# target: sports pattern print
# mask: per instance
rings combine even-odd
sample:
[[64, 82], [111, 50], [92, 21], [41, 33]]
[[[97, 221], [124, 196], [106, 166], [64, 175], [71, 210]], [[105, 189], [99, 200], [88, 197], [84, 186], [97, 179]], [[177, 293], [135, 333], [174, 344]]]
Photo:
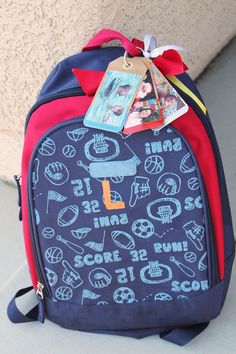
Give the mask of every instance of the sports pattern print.
[[[66, 301], [79, 304], [83, 306], [89, 305], [130, 304], [145, 301], [160, 302], [182, 301], [210, 288], [210, 272], [207, 246], [208, 242], [207, 213], [202, 178], [197, 164], [185, 141], [177, 131], [165, 127], [161, 131], [149, 130], [123, 137], [121, 133], [100, 132], [97, 130], [84, 128], [80, 121], [73, 119], [56, 128], [41, 141], [35, 154], [31, 169], [31, 192], [33, 216], [32, 220], [35, 224], [37, 244], [43, 257], [43, 270], [45, 286], [54, 301]], [[90, 175], [90, 164], [129, 161], [137, 164], [137, 174], [130, 176], [119, 176], [119, 168], [112, 176], [95, 178]], [[109, 210], [106, 206], [102, 185], [103, 180], [109, 181], [111, 199], [114, 204], [118, 201], [124, 202], [124, 208]], [[33, 198], [40, 193], [40, 198]]]

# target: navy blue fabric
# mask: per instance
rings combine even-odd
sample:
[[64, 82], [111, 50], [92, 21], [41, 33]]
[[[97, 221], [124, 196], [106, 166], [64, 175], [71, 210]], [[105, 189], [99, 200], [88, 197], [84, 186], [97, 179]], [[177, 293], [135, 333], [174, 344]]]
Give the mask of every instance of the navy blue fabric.
[[57, 64], [46, 80], [39, 94], [38, 99], [39, 100], [45, 99], [46, 97], [59, 92], [66, 90], [80, 87], [78, 81], [70, 69], [75, 68], [87, 69], [92, 70], [105, 71], [110, 61], [111, 61], [124, 54], [124, 49], [120, 47], [108, 47], [90, 51], [85, 51], [67, 58]]
[[[46, 297], [45, 304], [47, 318], [63, 327], [77, 330], [101, 333], [124, 335], [128, 335], [137, 338], [142, 338], [148, 335], [159, 333], [168, 332], [176, 328], [205, 323], [214, 318], [220, 313], [222, 305], [222, 298], [226, 288], [228, 287], [234, 257], [234, 253], [226, 262], [226, 276], [225, 280], [201, 295], [187, 299], [183, 302], [179, 301], [168, 303], [143, 303], [142, 307], [137, 308], [137, 304], [129, 304], [106, 308], [107, 311], [98, 306], [86, 306], [80, 307], [74, 304], [53, 301]], [[135, 326], [133, 326], [133, 318], [135, 318]]]
[[138, 339], [142, 339], [148, 336], [161, 333], [162, 329], [151, 328], [147, 328], [147, 329], [133, 329], [117, 330], [118, 331], [110, 330], [102, 330], [90, 331], [88, 332], [100, 334], [117, 335], [125, 337], [130, 337]]
[[56, 302], [46, 297], [45, 302], [47, 318], [63, 327], [73, 329], [87, 331], [102, 331], [107, 332], [114, 331], [113, 334], [121, 334], [128, 330], [140, 330], [140, 336], [145, 334], [145, 330], [149, 328], [158, 333], [168, 330], [163, 328], [175, 329], [174, 328], [184, 327], [207, 322], [215, 318], [221, 312], [221, 304], [222, 294], [224, 290], [224, 282], [220, 282], [214, 287], [205, 292], [200, 295], [192, 297], [183, 301], [161, 302], [148, 302], [118, 305], [106, 306], [106, 310], [100, 306], [79, 306], [75, 304], [67, 302]]
[[[203, 104], [205, 104], [203, 98], [200, 93], [196, 85], [188, 74], [186, 71], [185, 73], [175, 76], [185, 85], [198, 97]], [[178, 89], [181, 94], [182, 96], [182, 91]], [[176, 87], [175, 87], [176, 89], [178, 88]]]
[[181, 346], [184, 346], [206, 329], [210, 322], [206, 322], [208, 323], [199, 324], [187, 327], [176, 328], [171, 330], [170, 329], [156, 328], [151, 328], [134, 330], [116, 331], [92, 331], [92, 333], [101, 333], [114, 335], [127, 336], [132, 337], [137, 339], [141, 339], [154, 334], [160, 334], [160, 337], [165, 340]]
[[[198, 335], [207, 327], [209, 323], [205, 323], [186, 327], [176, 328], [167, 332], [163, 332], [162, 328], [153, 328], [130, 330], [120, 331], [108, 330], [102, 331], [102, 330], [92, 331], [90, 332], [97, 333], [113, 334], [133, 337], [139, 339], [153, 334], [160, 333], [160, 337], [165, 340], [181, 346], [187, 344], [191, 340]], [[16, 298], [20, 297], [24, 295], [34, 288], [31, 286], [24, 289], [19, 290], [11, 301], [8, 306], [8, 316], [10, 320], [14, 323], [22, 323], [35, 321], [44, 322], [44, 311], [42, 307], [42, 302], [41, 302], [25, 315], [22, 314], [17, 307], [15, 302]]]
[[29, 286], [31, 287], [24, 288], [19, 290], [12, 299], [9, 304], [7, 310], [8, 318], [14, 323], [20, 323], [27, 322], [38, 321], [42, 323], [44, 322], [44, 313], [43, 306], [42, 302], [40, 302], [25, 315], [21, 313], [16, 304], [16, 299], [24, 295], [33, 290], [33, 286]]
[[[81, 322], [89, 319], [91, 314], [76, 313], [74, 306], [66, 307], [54, 302], [47, 298], [45, 300], [46, 303], [47, 317], [63, 327], [96, 333], [114, 334], [124, 336], [128, 336], [140, 339], [153, 334], [161, 333], [162, 338], [175, 344], [184, 345], [199, 334], [206, 328], [208, 323], [205, 322], [184, 327], [168, 328], [163, 328], [164, 318], [168, 317], [168, 313], [164, 312], [162, 319], [162, 314], [155, 324], [159, 327], [150, 328], [128, 329], [123, 330], [119, 329], [115, 330], [92, 329], [91, 323], [78, 323], [78, 318], [83, 320]], [[222, 305], [219, 301], [222, 297], [222, 292], [225, 292], [228, 287], [234, 257], [234, 253], [226, 262], [226, 277], [224, 282], [222, 282], [212, 289], [207, 292], [203, 298], [198, 301], [200, 297], [194, 297], [194, 306], [188, 306], [188, 311], [189, 317], [194, 317], [192, 310], [194, 309], [200, 313], [209, 314], [210, 318], [217, 317]], [[37, 320], [37, 306], [31, 311], [32, 315], [30, 315], [31, 319], [21, 314], [15, 305], [15, 297], [13, 298], [13, 305], [9, 306], [8, 315], [10, 320], [15, 323], [27, 322]], [[177, 321], [181, 321], [183, 326], [186, 320], [182, 319], [182, 307], [180, 301], [174, 311], [172, 309], [171, 321], [174, 321], [177, 316]], [[145, 326], [144, 319], [148, 318], [146, 311], [137, 318], [137, 326], [143, 327]], [[97, 313], [92, 319], [95, 320], [94, 327], [99, 327], [101, 315]], [[21, 289], [15, 296], [21, 296], [25, 293], [32, 290], [32, 286], [25, 289]], [[125, 318], [122, 317], [123, 324], [126, 323]], [[205, 308], [205, 304], [209, 304], [209, 307]], [[153, 324], [150, 320], [147, 325]], [[204, 321], [208, 321], [206, 317]]]
[[208, 327], [209, 323], [210, 322], [208, 322], [197, 325], [193, 325], [193, 326], [177, 328], [171, 331], [166, 332], [160, 334], [160, 337], [165, 340], [169, 342], [183, 346], [190, 342], [190, 341], [201, 333]]

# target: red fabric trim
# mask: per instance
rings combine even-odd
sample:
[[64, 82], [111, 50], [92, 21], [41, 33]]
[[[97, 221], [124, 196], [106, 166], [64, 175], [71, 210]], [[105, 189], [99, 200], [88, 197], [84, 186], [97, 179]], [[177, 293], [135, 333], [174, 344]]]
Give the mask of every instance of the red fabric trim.
[[91, 102], [92, 98], [88, 97], [71, 97], [69, 98], [58, 99], [42, 105], [32, 114], [26, 131], [22, 162], [22, 204], [23, 226], [25, 246], [31, 277], [34, 288], [36, 288], [38, 278], [37, 277], [36, 269], [33, 256], [30, 235], [30, 231], [27, 204], [27, 176], [30, 159], [35, 145], [42, 135], [49, 129], [61, 122], [77, 116], [84, 115], [86, 112]]
[[133, 37], [132, 42], [135, 46], [140, 48], [143, 49], [144, 49], [144, 42], [143, 41], [136, 38], [134, 38]]
[[[120, 40], [124, 49], [132, 56], [138, 56], [140, 53], [140, 49], [136, 48], [139, 47], [144, 48], [141, 41], [135, 38], [131, 41], [126, 37], [119, 32], [111, 29], [101, 29], [82, 49], [82, 51], [91, 50], [99, 47], [103, 44], [107, 43], [113, 40]], [[161, 70], [164, 75], [177, 75], [185, 72], [188, 68], [184, 63], [180, 55], [176, 50], [171, 49], [166, 51], [161, 55], [154, 59], [153, 58], [153, 63]]]
[[222, 207], [219, 183], [215, 159], [213, 150], [205, 129], [203, 125], [191, 107], [190, 107], [187, 113], [173, 122], [171, 124], [183, 134], [191, 146], [197, 160], [206, 186], [211, 212], [217, 251], [219, 272], [221, 281], [224, 277], [224, 231], [223, 224]]
[[188, 68], [182, 60], [181, 56], [180, 55], [176, 50], [170, 49], [165, 51], [164, 51], [162, 55], [161, 55], [151, 60], [154, 64], [165, 76], [170, 75], [171, 75], [175, 76], [183, 73], [188, 70]]
[[101, 71], [90, 70], [86, 70], [77, 68], [73, 68], [72, 71], [74, 75], [79, 82], [81, 87], [85, 93], [86, 95], [90, 96], [94, 95], [97, 89], [100, 84], [105, 72]]
[[82, 51], [91, 50], [99, 47], [103, 44], [107, 43], [113, 40], [120, 40], [124, 49], [132, 56], [136, 56], [140, 54], [140, 50], [136, 48], [134, 44], [126, 37], [119, 32], [111, 29], [102, 29], [82, 48]]

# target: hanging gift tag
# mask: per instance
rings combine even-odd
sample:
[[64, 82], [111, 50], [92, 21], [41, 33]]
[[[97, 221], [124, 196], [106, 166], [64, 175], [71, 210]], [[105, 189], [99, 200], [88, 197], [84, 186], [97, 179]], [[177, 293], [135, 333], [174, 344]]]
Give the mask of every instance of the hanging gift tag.
[[123, 132], [125, 134], [129, 134], [140, 131], [157, 127], [162, 126], [164, 122], [158, 94], [153, 80], [152, 73], [150, 69], [151, 65], [151, 60], [145, 61], [147, 66], [148, 70], [139, 89], [138, 93], [129, 112], [128, 117]]
[[156, 128], [157, 130], [162, 128], [170, 123], [184, 114], [188, 111], [188, 106], [185, 102], [180, 96], [174, 88], [156, 66], [151, 62], [151, 70], [153, 79], [157, 92], [160, 102], [160, 108], [162, 112], [164, 120], [163, 124]]
[[88, 110], [84, 119], [84, 125], [86, 126], [113, 132], [118, 132], [122, 130], [127, 118], [130, 109], [139, 89], [140, 85], [147, 70], [147, 66], [145, 64], [145, 59], [137, 57], [125, 59], [125, 57], [120, 57], [110, 63], [99, 86], [91, 105]]

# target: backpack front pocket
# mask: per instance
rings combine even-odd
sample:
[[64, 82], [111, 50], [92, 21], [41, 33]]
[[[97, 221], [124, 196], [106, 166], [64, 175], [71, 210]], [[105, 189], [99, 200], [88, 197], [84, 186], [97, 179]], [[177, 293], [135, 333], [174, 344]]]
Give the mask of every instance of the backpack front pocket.
[[82, 119], [76, 118], [61, 124], [51, 130], [41, 139], [33, 154], [29, 173], [28, 196], [32, 227], [32, 240], [39, 278], [46, 288], [46, 295], [57, 301], [66, 301], [80, 305], [95, 305], [128, 304], [149, 301], [178, 301], [198, 294], [208, 289], [215, 280], [217, 274], [215, 255], [211, 253], [213, 239], [209, 209], [200, 170], [188, 144], [178, 132], [169, 128], [164, 128], [159, 132], [150, 130], [127, 136], [85, 128], [82, 124]]

